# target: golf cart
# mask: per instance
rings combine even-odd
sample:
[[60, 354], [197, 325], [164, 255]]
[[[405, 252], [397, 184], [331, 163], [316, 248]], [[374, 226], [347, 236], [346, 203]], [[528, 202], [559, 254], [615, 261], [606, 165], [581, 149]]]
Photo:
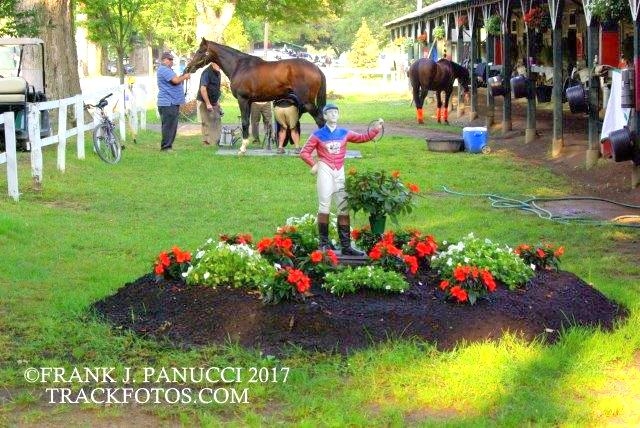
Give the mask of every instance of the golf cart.
[[[15, 124], [17, 145], [19, 150], [29, 150], [27, 105], [30, 103], [46, 101], [44, 43], [41, 39], [31, 38], [0, 38], [0, 113], [13, 111], [15, 116]], [[48, 137], [51, 133], [51, 128], [48, 111], [42, 111], [40, 115], [41, 137]], [[0, 124], [0, 150], [5, 151], [4, 136], [4, 127]]]

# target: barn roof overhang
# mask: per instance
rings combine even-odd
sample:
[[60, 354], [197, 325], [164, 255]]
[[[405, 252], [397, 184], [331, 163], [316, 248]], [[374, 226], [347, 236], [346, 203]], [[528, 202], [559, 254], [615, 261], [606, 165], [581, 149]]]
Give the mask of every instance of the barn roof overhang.
[[450, 13], [463, 10], [466, 10], [472, 7], [479, 7], [499, 3], [501, 0], [439, 0], [419, 10], [410, 13], [390, 21], [383, 24], [384, 27], [394, 27], [406, 24], [409, 24], [426, 19], [430, 19]]

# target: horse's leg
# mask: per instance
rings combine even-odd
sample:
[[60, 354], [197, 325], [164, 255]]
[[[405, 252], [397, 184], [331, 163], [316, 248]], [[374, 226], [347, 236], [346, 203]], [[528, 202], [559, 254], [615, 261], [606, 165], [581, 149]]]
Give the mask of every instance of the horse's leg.
[[438, 123], [441, 123], [441, 119], [442, 109], [441, 110], [442, 105], [441, 92], [440, 90], [436, 90], [436, 97], [437, 105], [436, 114], [436, 118]]
[[424, 123], [423, 107], [424, 99], [424, 95], [420, 89], [420, 85], [417, 83], [413, 85], [412, 84], [413, 98], [416, 109], [417, 122], [420, 124]]
[[445, 103], [444, 101], [445, 106], [443, 109], [443, 118], [445, 123], [449, 125], [448, 118], [448, 107], [452, 91], [452, 87], [451, 90], [445, 91]]
[[240, 110], [241, 117], [242, 133], [242, 141], [240, 149], [238, 154], [244, 154], [249, 143], [249, 135], [250, 113], [250, 104], [247, 99], [242, 98], [238, 98], [238, 102]]

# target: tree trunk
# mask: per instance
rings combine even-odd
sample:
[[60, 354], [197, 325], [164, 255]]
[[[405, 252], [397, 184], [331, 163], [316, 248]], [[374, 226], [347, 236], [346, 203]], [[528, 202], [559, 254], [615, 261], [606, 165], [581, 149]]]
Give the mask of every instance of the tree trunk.
[[39, 37], [45, 42], [45, 70], [46, 92], [48, 99], [61, 99], [81, 93], [78, 70], [78, 61], [75, 40], [75, 29], [72, 18], [73, 14], [71, 0], [19, 0], [19, 8], [23, 10], [37, 10], [40, 21], [39, 26]]
[[226, 2], [218, 9], [213, 6], [210, 0], [196, 0], [196, 38], [198, 40], [204, 37], [208, 40], [219, 42], [222, 40], [223, 32], [233, 17], [236, 1]]

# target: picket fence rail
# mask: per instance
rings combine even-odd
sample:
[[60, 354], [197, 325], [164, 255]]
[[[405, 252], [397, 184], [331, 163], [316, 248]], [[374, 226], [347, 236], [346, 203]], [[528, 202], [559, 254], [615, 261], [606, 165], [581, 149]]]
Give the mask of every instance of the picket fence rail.
[[[107, 107], [113, 114], [113, 120], [118, 122], [121, 140], [126, 142], [127, 122], [128, 117], [131, 130], [135, 137], [139, 129], [146, 129], [146, 109], [142, 106], [146, 105], [146, 100], [135, 99], [141, 92], [136, 90], [135, 85], [123, 85], [113, 88], [107, 88], [87, 94], [82, 94], [59, 100], [54, 100], [35, 103], [28, 103], [27, 108], [28, 122], [28, 134], [30, 151], [31, 173], [33, 179], [34, 189], [39, 190], [42, 184], [43, 172], [43, 153], [42, 148], [51, 145], [57, 145], [57, 169], [64, 172], [66, 167], [66, 152], [67, 140], [71, 137], [76, 136], [76, 150], [78, 159], [85, 159], [85, 132], [93, 130], [98, 124], [99, 120], [96, 114], [92, 114], [92, 119], [86, 123], [84, 112], [86, 101], [93, 105], [101, 98], [110, 93], [114, 94], [111, 110]], [[6, 113], [1, 116], [0, 123], [5, 123], [5, 137], [6, 145], [5, 152], [0, 154], [0, 164], [7, 163], [8, 188], [9, 196], [15, 200], [19, 198], [17, 174], [17, 161], [14, 120], [13, 113]], [[40, 111], [58, 109], [58, 124], [57, 131], [48, 137], [41, 138]], [[72, 128], [67, 128], [67, 114], [70, 106], [74, 109], [76, 120], [76, 126]]]

